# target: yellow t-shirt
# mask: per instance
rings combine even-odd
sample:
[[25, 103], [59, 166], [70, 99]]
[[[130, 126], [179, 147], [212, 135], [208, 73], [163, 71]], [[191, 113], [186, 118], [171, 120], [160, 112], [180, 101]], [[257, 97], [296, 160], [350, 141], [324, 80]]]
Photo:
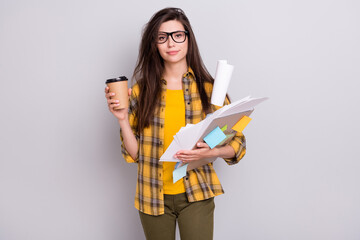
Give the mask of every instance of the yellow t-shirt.
[[[181, 127], [185, 126], [185, 106], [184, 99], [183, 90], [171, 90], [167, 89], [166, 92], [165, 118], [164, 123], [164, 152], [173, 140], [173, 136], [179, 131]], [[185, 188], [184, 183], [182, 178], [174, 184], [172, 174], [175, 168], [175, 162], [163, 162], [163, 186], [164, 194], [177, 194], [185, 192]]]

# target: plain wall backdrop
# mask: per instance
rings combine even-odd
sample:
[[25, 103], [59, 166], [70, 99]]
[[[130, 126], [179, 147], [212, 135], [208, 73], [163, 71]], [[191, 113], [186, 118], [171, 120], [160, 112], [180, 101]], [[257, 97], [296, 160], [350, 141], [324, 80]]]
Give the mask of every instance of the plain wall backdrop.
[[126, 164], [121, 155], [118, 123], [108, 110], [104, 93], [105, 79], [122, 75], [131, 76], [136, 62], [141, 34], [144, 25], [156, 11], [169, 6], [182, 8], [191, 21], [203, 59], [210, 72], [214, 75], [217, 59], [227, 59], [235, 68], [229, 90], [232, 99], [237, 100], [249, 95], [256, 97], [266, 96], [271, 99], [257, 107], [252, 115], [253, 119], [244, 132], [247, 139], [247, 154], [237, 165], [227, 166], [223, 160], [215, 162], [215, 167], [226, 193], [216, 198], [214, 239], [245, 240], [300, 240], [304, 239], [351, 240], [360, 239], [360, 175], [359, 124], [360, 120], [359, 95], [360, 83], [360, 2], [355, 0], [291, 0], [221, 1], [159, 0], [139, 1], [105, 0], [55, 0], [0, 0], [0, 104], [1, 109], [0, 158], [0, 240], [97, 240], [144, 239], [137, 211], [133, 206], [136, 181], [136, 164]]

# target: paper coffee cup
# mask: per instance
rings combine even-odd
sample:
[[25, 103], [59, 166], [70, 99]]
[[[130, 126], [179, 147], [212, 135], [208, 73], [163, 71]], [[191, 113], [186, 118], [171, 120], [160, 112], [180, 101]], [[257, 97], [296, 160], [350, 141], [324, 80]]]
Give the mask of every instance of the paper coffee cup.
[[117, 78], [108, 79], [106, 82], [106, 83], [109, 88], [109, 92], [111, 92], [115, 93], [115, 96], [110, 96], [110, 100], [111, 99], [119, 100], [119, 106], [118, 106], [113, 109], [117, 110], [120, 109], [127, 108], [129, 107], [128, 88], [128, 80], [125, 76], [121, 76]]

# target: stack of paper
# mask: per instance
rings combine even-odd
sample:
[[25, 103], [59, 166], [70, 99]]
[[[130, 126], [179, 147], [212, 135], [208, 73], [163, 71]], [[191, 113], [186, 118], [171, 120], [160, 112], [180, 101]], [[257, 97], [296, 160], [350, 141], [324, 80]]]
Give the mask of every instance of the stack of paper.
[[[182, 150], [190, 150], [195, 148], [197, 142], [201, 140], [217, 127], [221, 128], [227, 124], [227, 128], [231, 128], [244, 116], [249, 116], [253, 111], [255, 106], [264, 101], [268, 98], [252, 98], [249, 96], [225, 106], [211, 114], [208, 115], [205, 119], [200, 122], [196, 124], [188, 124], [184, 127], [179, 130], [174, 137], [174, 139], [160, 159], [160, 161], [175, 162], [179, 162], [180, 160], [173, 158], [177, 151]], [[200, 166], [202, 166], [198, 164], [207, 164], [200, 161], [194, 161], [194, 163], [190, 163], [187, 169], [187, 171]], [[214, 161], [216, 158], [212, 159], [207, 159], [207, 163], [208, 162]]]

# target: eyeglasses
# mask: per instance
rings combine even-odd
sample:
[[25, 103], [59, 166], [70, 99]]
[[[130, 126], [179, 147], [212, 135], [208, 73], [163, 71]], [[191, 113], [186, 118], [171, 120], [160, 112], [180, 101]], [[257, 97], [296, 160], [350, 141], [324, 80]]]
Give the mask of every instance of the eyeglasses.
[[188, 36], [188, 31], [176, 31], [174, 32], [169, 32], [171, 33], [165, 32], [159, 32], [159, 33], [156, 40], [158, 44], [162, 44], [166, 42], [167, 40], [170, 35], [174, 42], [179, 43], [183, 43], [186, 39], [187, 34]]

